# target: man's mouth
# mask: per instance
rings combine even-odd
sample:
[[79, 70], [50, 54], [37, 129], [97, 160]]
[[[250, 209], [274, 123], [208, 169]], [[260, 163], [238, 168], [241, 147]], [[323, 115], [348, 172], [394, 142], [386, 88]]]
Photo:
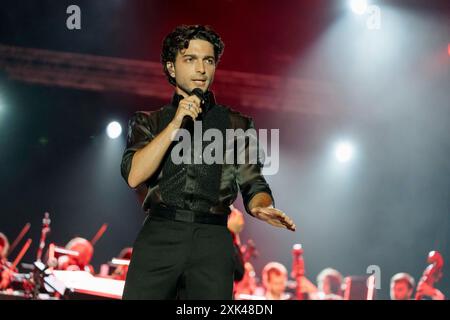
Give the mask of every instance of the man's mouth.
[[192, 80], [196, 85], [203, 86], [206, 84], [206, 79], [194, 79]]

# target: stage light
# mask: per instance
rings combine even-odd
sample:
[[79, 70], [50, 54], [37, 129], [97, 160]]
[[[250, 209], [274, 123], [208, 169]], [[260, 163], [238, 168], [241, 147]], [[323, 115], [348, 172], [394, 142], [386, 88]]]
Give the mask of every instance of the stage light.
[[106, 131], [109, 138], [114, 139], [118, 138], [121, 134], [122, 132], [122, 128], [120, 124], [118, 122], [114, 121], [108, 124]]
[[347, 142], [341, 142], [336, 145], [335, 150], [335, 156], [338, 161], [342, 163], [345, 163], [349, 161], [353, 158], [354, 150], [353, 146], [351, 143]]
[[355, 14], [361, 15], [364, 14], [367, 8], [367, 1], [365, 0], [350, 0], [350, 6], [352, 10]]

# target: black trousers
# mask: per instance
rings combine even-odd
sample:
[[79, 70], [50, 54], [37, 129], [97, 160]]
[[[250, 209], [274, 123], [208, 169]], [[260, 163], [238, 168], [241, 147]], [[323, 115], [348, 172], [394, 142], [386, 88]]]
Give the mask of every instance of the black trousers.
[[232, 237], [226, 226], [175, 221], [159, 217], [149, 216], [145, 222], [135, 242], [123, 294], [123, 299], [203, 299], [232, 299], [233, 283], [233, 276], [235, 264]]

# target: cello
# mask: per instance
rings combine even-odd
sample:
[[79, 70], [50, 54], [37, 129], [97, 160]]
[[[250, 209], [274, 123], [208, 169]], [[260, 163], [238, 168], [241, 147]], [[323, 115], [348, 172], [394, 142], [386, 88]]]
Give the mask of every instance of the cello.
[[[424, 271], [422, 276], [419, 281], [417, 287], [418, 289], [424, 283], [428, 284], [429, 286], [434, 288], [435, 283], [436, 283], [441, 279], [443, 274], [442, 269], [444, 262], [442, 255], [437, 251], [430, 251], [428, 255], [427, 261], [429, 264]], [[415, 300], [422, 300], [424, 295], [417, 291], [416, 290]]]

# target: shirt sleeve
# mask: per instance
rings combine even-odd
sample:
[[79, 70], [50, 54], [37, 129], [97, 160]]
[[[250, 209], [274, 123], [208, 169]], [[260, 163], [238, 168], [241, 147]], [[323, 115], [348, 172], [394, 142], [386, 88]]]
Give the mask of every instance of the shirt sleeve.
[[[272, 192], [261, 171], [264, 164], [260, 152], [260, 147], [256, 136], [245, 140], [245, 149], [237, 152], [240, 153], [245, 152], [246, 160], [244, 164], [237, 164], [237, 180], [243, 200], [244, 206], [248, 214], [252, 215], [248, 206], [253, 197], [257, 194], [263, 192], [268, 193], [271, 197], [274, 205], [274, 200]], [[249, 139], [255, 139], [253, 144], [256, 144], [256, 163], [251, 163], [248, 154], [251, 152], [255, 152], [255, 149], [251, 147], [252, 143]], [[249, 118], [248, 122], [247, 129], [255, 129], [253, 120]]]
[[127, 144], [122, 157], [121, 166], [121, 174], [128, 185], [128, 179], [131, 167], [132, 160], [135, 152], [145, 146], [153, 140], [156, 134], [157, 127], [157, 123], [155, 121], [155, 113], [137, 112], [130, 118], [128, 125]]

